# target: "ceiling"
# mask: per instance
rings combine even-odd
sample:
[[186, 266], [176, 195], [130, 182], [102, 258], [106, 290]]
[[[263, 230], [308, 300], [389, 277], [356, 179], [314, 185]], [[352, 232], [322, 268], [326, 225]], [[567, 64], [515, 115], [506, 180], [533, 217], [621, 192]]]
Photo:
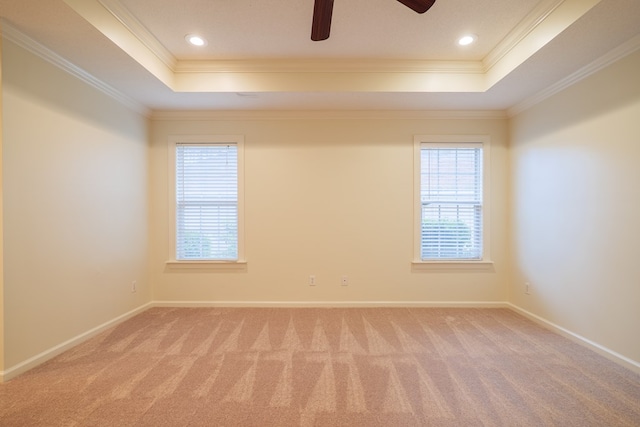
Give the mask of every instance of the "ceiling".
[[[310, 39], [314, 0], [39, 0], [0, 0], [3, 36], [62, 64], [72, 64], [77, 73], [99, 83], [102, 88], [145, 111], [177, 110], [517, 110], [557, 88], [640, 47], [640, 0], [438, 0], [426, 14], [417, 14], [396, 0], [335, 0], [330, 39], [316, 43]], [[198, 48], [186, 44], [185, 34], [198, 33], [208, 40], [206, 47]], [[457, 39], [468, 32], [477, 35], [477, 42], [469, 47], [457, 46]]]

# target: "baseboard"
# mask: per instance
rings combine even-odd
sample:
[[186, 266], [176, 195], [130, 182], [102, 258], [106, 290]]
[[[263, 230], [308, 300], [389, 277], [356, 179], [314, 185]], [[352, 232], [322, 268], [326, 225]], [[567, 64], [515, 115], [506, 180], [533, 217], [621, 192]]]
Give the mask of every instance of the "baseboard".
[[4, 371], [0, 371], [0, 383], [7, 381], [47, 361], [69, 349], [89, 339], [103, 331], [120, 323], [144, 311], [153, 306], [153, 303], [150, 302], [115, 318], [49, 349], [18, 364]]
[[152, 306], [157, 307], [251, 307], [257, 308], [262, 307], [303, 308], [307, 307], [316, 308], [383, 307], [431, 307], [452, 308], [456, 307], [475, 308], [508, 308], [507, 302], [499, 301], [154, 301]]
[[588, 348], [616, 363], [640, 374], [640, 363], [570, 331], [508, 302], [498, 301], [154, 301], [145, 304], [58, 345], [51, 348], [4, 371], [0, 371], [0, 383], [7, 381], [47, 361], [69, 349], [89, 339], [103, 331], [120, 323], [152, 307], [273, 307], [294, 308], [315, 307], [322, 308], [375, 307], [414, 307], [437, 308], [508, 308], [539, 324]]
[[120, 323], [152, 307], [301, 307], [407, 307], [452, 307], [503, 308], [507, 307], [506, 302], [494, 301], [479, 302], [475, 301], [153, 301], [143, 305], [45, 351], [5, 370], [0, 372], [0, 383], [7, 381], [47, 361], [69, 349], [89, 339], [103, 331]]
[[640, 362], [635, 361], [584, 337], [568, 330], [511, 303], [506, 303], [507, 307], [542, 326], [592, 350], [610, 360], [628, 369], [640, 374]]

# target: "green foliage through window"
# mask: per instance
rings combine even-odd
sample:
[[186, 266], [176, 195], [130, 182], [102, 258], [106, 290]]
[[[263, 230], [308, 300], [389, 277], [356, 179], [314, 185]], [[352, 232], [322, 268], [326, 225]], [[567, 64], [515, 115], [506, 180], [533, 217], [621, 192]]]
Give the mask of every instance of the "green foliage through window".
[[445, 219], [436, 220], [430, 219], [424, 219], [422, 229], [422, 242], [423, 240], [422, 255], [424, 259], [467, 259], [473, 257], [472, 233], [471, 228], [462, 221], [457, 220]]

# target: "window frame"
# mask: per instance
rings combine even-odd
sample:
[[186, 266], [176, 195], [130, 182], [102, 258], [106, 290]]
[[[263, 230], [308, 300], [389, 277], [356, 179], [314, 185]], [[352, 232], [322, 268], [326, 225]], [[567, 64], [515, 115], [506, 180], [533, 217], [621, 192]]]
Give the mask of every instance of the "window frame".
[[[169, 259], [166, 263], [169, 267], [188, 268], [206, 268], [227, 269], [242, 268], [246, 265], [244, 241], [244, 135], [170, 135], [168, 143], [168, 164], [169, 198], [168, 202], [169, 208]], [[238, 218], [237, 231], [237, 259], [229, 260], [181, 260], [177, 259], [176, 237], [177, 233], [177, 209], [176, 196], [177, 192], [176, 171], [176, 152], [178, 144], [229, 145], [236, 145], [237, 151]]]
[[[484, 268], [492, 265], [490, 250], [491, 246], [490, 241], [490, 186], [490, 139], [488, 135], [414, 135], [414, 241], [412, 265], [414, 269], [455, 268]], [[422, 220], [421, 185], [421, 148], [430, 145], [434, 148], [453, 148], [469, 146], [469, 144], [480, 144], [482, 148], [482, 205], [481, 209], [482, 215], [482, 257], [478, 259], [422, 259], [421, 248]]]

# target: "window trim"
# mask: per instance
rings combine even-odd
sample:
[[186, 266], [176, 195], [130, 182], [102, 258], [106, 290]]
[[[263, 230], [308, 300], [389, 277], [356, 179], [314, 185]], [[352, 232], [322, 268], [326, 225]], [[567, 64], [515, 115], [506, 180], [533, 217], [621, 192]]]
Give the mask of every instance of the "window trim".
[[[172, 268], [208, 268], [228, 270], [229, 269], [246, 268], [246, 263], [244, 243], [244, 204], [244, 135], [170, 135], [168, 139], [168, 178], [169, 196], [168, 200], [169, 224], [169, 258], [165, 265]], [[198, 144], [231, 144], [237, 146], [238, 212], [238, 258], [234, 260], [177, 260], [176, 233], [176, 150], [179, 143]]]
[[[491, 185], [490, 176], [490, 137], [486, 135], [414, 135], [414, 191], [413, 195], [414, 201], [414, 241], [412, 267], [414, 270], [431, 269], [445, 270], [461, 268], [468, 269], [489, 269], [492, 265], [490, 250], [490, 218], [490, 189]], [[483, 182], [482, 213], [483, 222], [482, 227], [482, 258], [478, 260], [425, 260], [421, 259], [421, 234], [422, 230], [421, 223], [422, 214], [421, 210], [422, 206], [420, 194], [421, 190], [421, 149], [423, 145], [430, 144], [435, 147], [450, 147], [463, 146], [470, 143], [481, 144], [483, 155]]]

